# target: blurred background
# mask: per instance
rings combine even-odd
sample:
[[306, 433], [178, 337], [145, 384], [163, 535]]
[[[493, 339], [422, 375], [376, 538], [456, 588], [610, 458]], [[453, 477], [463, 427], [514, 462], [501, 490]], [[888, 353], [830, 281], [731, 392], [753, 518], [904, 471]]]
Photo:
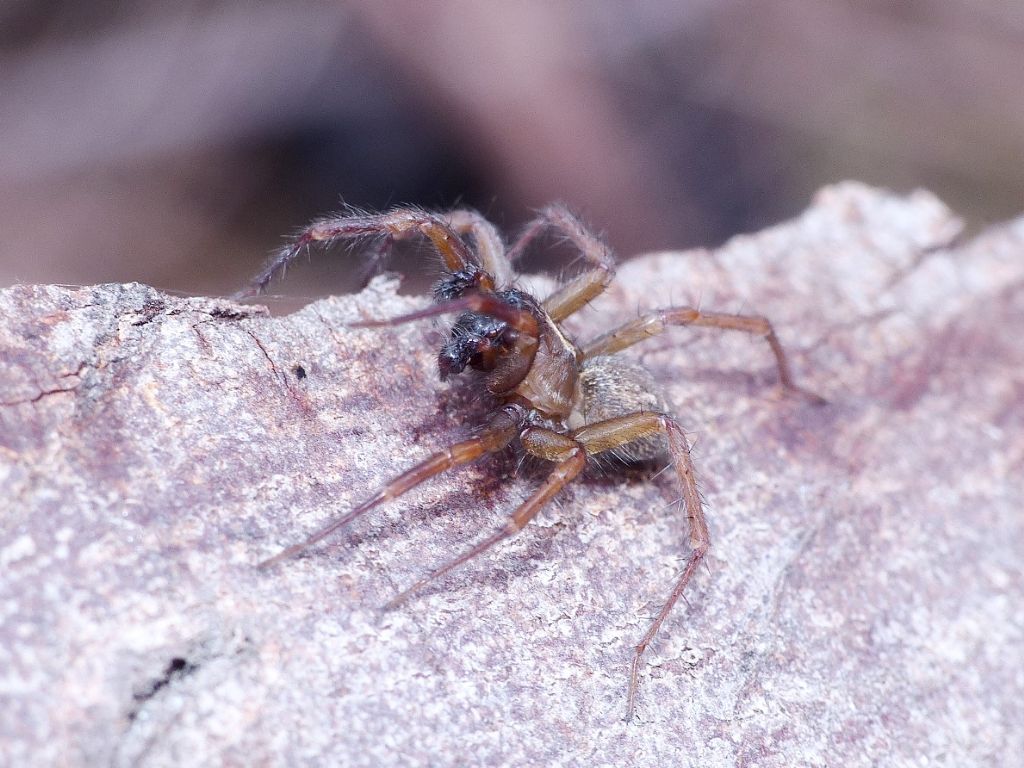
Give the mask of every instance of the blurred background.
[[[371, 209], [412, 202], [435, 208], [470, 204], [511, 232], [541, 205], [555, 198], [569, 203], [606, 235], [623, 257], [642, 251], [713, 244], [799, 213], [819, 186], [848, 177], [901, 190], [929, 187], [977, 226], [1021, 213], [1024, 188], [1024, 2], [999, 0], [775, 0], [657, 0], [583, 3], [338, 0], [327, 2], [212, 0], [170, 3], [153, 0], [5, 0], [0, 6], [0, 286], [18, 282], [85, 283], [138, 280], [179, 292], [229, 293], [243, 284], [286, 234], [344, 202]], [[360, 270], [341, 253], [295, 270], [271, 291], [313, 296], [357, 288]]]

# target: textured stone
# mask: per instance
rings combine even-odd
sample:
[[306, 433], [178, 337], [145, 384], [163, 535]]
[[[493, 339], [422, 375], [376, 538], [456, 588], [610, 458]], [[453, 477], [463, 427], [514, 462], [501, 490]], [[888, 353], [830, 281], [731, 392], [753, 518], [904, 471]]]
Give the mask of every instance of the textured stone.
[[713, 537], [712, 555], [647, 655], [636, 724], [622, 723], [630, 652], [684, 562], [686, 536], [671, 472], [646, 481], [595, 474], [560, 496], [527, 530], [393, 613], [378, 610], [398, 590], [497, 526], [538, 480], [509, 454], [453, 473], [362, 519], [306, 556], [264, 573], [253, 565], [361, 500], [387, 477], [468, 431], [484, 410], [464, 384], [439, 384], [431, 322], [383, 330], [346, 330], [345, 321], [408, 312], [427, 300], [396, 295], [394, 281], [379, 279], [359, 295], [325, 299], [284, 318], [217, 299], [177, 299], [141, 285], [17, 286], [0, 293], [0, 716], [1, 762], [12, 765], [342, 764], [347, 765], [1014, 765], [1024, 750], [1024, 574], [1024, 343], [1024, 218], [958, 242], [958, 220], [927, 192], [901, 197], [849, 183], [823, 190], [801, 218], [707, 251], [652, 254], [625, 263], [615, 287], [569, 327], [583, 338], [650, 307], [681, 302], [768, 314], [775, 322], [802, 384], [830, 398], [824, 409], [777, 396], [767, 347], [749, 337], [677, 329], [625, 353], [648, 364], [691, 436]]

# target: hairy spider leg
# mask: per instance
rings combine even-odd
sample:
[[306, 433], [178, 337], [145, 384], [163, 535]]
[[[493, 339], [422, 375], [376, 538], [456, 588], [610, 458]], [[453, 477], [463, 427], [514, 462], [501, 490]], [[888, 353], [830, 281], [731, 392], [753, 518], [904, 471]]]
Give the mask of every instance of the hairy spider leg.
[[306, 248], [316, 244], [325, 247], [344, 239], [373, 236], [403, 237], [409, 234], [419, 233], [429, 238], [450, 272], [457, 272], [477, 263], [470, 249], [454, 229], [440, 217], [417, 208], [399, 208], [382, 214], [357, 214], [326, 217], [313, 222], [274, 256], [247, 287], [232, 297], [237, 300], [261, 293], [275, 275], [281, 272]]
[[482, 268], [491, 275], [498, 290], [504, 290], [512, 286], [515, 276], [511, 263], [506, 256], [504, 241], [493, 224], [476, 211], [471, 209], [458, 209], [442, 214], [451, 228], [461, 235], [471, 234], [474, 242], [476, 254]]
[[560, 233], [569, 240], [592, 267], [555, 290], [543, 303], [543, 307], [553, 321], [559, 322], [582, 308], [607, 289], [615, 274], [615, 259], [608, 245], [586, 227], [576, 215], [563, 206], [558, 204], [545, 207], [535, 219], [529, 223], [509, 251], [508, 260], [513, 263], [537, 237], [549, 228]]
[[[587, 456], [585, 450], [576, 441], [545, 428], [531, 427], [523, 431], [522, 442], [527, 451], [557, 463], [542, 485], [514, 512], [505, 526], [495, 534], [477, 544], [462, 554], [439, 567], [397, 595], [385, 605], [385, 611], [396, 608], [432, 582], [484, 552], [496, 544], [522, 530], [551, 499], [582, 472], [586, 464]], [[538, 450], [534, 450], [535, 440], [542, 445]]]
[[825, 399], [796, 385], [793, 379], [785, 352], [770, 321], [762, 316], [707, 312], [684, 306], [676, 306], [645, 312], [635, 319], [583, 345], [582, 352], [584, 359], [602, 355], [612, 355], [628, 347], [663, 333], [669, 326], [683, 326], [704, 327], [739, 331], [764, 338], [774, 355], [780, 384], [785, 391], [799, 395], [816, 404], [827, 403]]
[[525, 418], [524, 408], [512, 404], [498, 411], [476, 437], [450, 446], [433, 454], [394, 479], [370, 498], [344, 515], [318, 530], [303, 541], [289, 547], [258, 565], [258, 569], [267, 569], [282, 561], [296, 556], [360, 516], [389, 500], [397, 498], [429, 479], [449, 469], [471, 463], [486, 454], [497, 452], [508, 446], [515, 437]]
[[[513, 283], [515, 275], [511, 265], [505, 255], [504, 241], [495, 226], [478, 212], [472, 209], [466, 208], [447, 211], [438, 214], [452, 230], [463, 236], [470, 235], [473, 239], [476, 259], [484, 271], [491, 275], [496, 286], [499, 290], [507, 288]], [[417, 230], [409, 230], [403, 233], [389, 234], [380, 250], [390, 247], [394, 240], [405, 239], [409, 236], [417, 234]]]
[[660, 432], [666, 435], [670, 454], [682, 491], [689, 531], [690, 554], [683, 572], [653, 622], [636, 647], [630, 671], [626, 721], [631, 721], [634, 715], [641, 657], [689, 583], [699, 564], [705, 556], [710, 546], [710, 537], [697, 486], [689, 447], [683, 431], [676, 421], [667, 415], [651, 412], [637, 412], [588, 425], [573, 431], [570, 436], [583, 445], [591, 455], [615, 448]]

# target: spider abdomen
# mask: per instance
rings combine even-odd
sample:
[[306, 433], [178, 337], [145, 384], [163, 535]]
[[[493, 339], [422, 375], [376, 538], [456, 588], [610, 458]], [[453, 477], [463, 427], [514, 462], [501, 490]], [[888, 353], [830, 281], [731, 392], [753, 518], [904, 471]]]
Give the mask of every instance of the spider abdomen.
[[[568, 420], [568, 426], [573, 429], [597, 422], [642, 411], [665, 413], [668, 408], [652, 375], [638, 363], [614, 356], [596, 356], [585, 361], [580, 368], [577, 403]], [[641, 464], [660, 460], [668, 456], [668, 447], [663, 434], [637, 439], [614, 450], [614, 457], [626, 464]]]

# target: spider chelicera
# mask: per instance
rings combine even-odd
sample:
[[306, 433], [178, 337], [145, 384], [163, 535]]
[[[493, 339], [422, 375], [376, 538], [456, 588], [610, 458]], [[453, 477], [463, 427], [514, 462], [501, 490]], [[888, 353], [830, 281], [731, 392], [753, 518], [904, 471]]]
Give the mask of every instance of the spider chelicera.
[[[236, 298], [256, 295], [303, 250], [346, 240], [375, 237], [384, 248], [397, 239], [425, 235], [443, 260], [443, 272], [435, 287], [433, 307], [399, 317], [358, 323], [354, 327], [389, 326], [454, 312], [460, 312], [438, 356], [441, 380], [470, 368], [481, 372], [473, 381], [493, 398], [496, 407], [474, 436], [435, 453], [398, 476], [359, 505], [305, 539], [260, 564], [263, 569], [297, 555], [365, 513], [442, 472], [518, 444], [525, 453], [554, 464], [541, 486], [515, 510], [503, 528], [411, 585], [387, 604], [394, 608], [428, 584], [523, 529], [550, 500], [577, 477], [594, 457], [611, 455], [627, 463], [670, 462], [678, 478], [689, 526], [690, 552], [684, 568], [654, 620], [635, 648], [629, 675], [626, 720], [633, 719], [642, 656], [708, 552], [709, 535], [685, 434], [668, 410], [649, 372], [638, 363], [614, 356], [623, 349], [656, 336], [671, 326], [692, 326], [739, 331], [764, 338], [774, 356], [781, 388], [820, 403], [821, 399], [795, 386], [784, 351], [769, 320], [760, 316], [702, 311], [688, 306], [673, 306], [648, 312], [588, 342], [576, 344], [559, 325], [604, 291], [615, 276], [615, 261], [609, 247], [564, 206], [554, 205], [544, 208], [508, 249], [493, 225], [473, 210], [434, 213], [406, 207], [379, 214], [353, 212], [316, 220], [288, 243]], [[569, 241], [586, 261], [587, 269], [542, 300], [514, 287], [513, 263], [534, 240], [551, 230]]]

